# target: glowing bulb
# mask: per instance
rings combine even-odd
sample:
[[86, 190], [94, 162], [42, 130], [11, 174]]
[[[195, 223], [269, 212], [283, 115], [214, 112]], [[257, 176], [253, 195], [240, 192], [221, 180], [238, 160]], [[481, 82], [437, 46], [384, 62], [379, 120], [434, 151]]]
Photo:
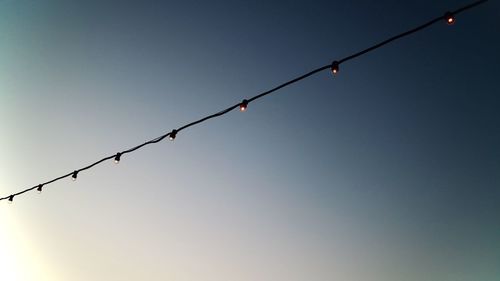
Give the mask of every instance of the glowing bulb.
[[339, 65], [338, 61], [333, 61], [331, 65], [331, 70], [334, 75], [336, 75], [339, 71]]
[[239, 107], [241, 112], [242, 112], [246, 110], [248, 106], [248, 102], [245, 98], [240, 104]]
[[39, 186], [38, 184], [37, 191], [39, 193], [43, 192], [42, 191], [42, 189], [43, 185], [41, 183]]
[[115, 157], [114, 160], [115, 164], [118, 164], [120, 162], [121, 154], [122, 153], [118, 152]]
[[72, 180], [75, 181], [77, 179], [78, 171], [75, 170], [72, 175]]
[[14, 196], [12, 195], [10, 195], [8, 199], [8, 203], [11, 204], [13, 203], [13, 200]]
[[448, 25], [450, 25], [454, 24], [455, 20], [454, 15], [450, 12], [446, 12], [445, 14], [445, 18]]
[[175, 139], [177, 132], [178, 131], [174, 129], [174, 131], [173, 129], [169, 136], [169, 139], [172, 141]]

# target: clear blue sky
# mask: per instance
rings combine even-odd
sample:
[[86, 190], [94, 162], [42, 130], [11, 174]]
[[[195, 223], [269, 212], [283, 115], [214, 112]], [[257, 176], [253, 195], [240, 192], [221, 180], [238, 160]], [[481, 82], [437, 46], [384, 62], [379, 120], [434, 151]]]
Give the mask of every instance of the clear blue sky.
[[[0, 279], [8, 281], [158, 280], [319, 281], [447, 281], [496, 280], [500, 274], [500, 108], [498, 78], [500, 74], [499, 3], [493, 1], [460, 15], [455, 25], [440, 24], [345, 64], [335, 79], [327, 71], [251, 104], [245, 113], [235, 112], [182, 132], [174, 142], [165, 141], [125, 156], [118, 166], [110, 161], [80, 175], [77, 181], [64, 180], [46, 187], [40, 196], [34, 192], [17, 197], [13, 205], [0, 204]], [[295, 76], [338, 59], [462, 5], [468, 1], [212, 1], [26, 1], [0, 0], [0, 196], [8, 195], [92, 163], [102, 157], [133, 146], [268, 89]]]

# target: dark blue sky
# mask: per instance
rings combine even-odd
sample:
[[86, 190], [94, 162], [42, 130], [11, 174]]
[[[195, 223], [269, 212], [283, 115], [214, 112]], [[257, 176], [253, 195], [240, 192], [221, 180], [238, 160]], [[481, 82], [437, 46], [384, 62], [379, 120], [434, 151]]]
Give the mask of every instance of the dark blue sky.
[[[500, 275], [500, 122], [498, 78], [500, 74], [499, 4], [493, 1], [459, 15], [455, 25], [439, 24], [342, 65], [338, 77], [324, 72], [251, 104], [245, 113], [232, 113], [181, 133], [174, 143], [161, 143], [125, 157], [118, 167], [99, 167], [79, 176], [78, 188], [67, 188], [74, 183], [64, 181], [47, 188], [41, 198], [31, 194], [17, 198], [14, 206], [0, 210], [13, 222], [5, 237], [15, 237], [17, 232], [35, 233], [17, 239], [16, 244], [36, 244], [17, 258], [28, 266], [26, 277], [13, 276], [12, 280], [292, 280], [493, 280]], [[266, 90], [310, 70], [346, 56], [467, 3], [463, 1], [212, 1], [0, 1], [0, 53], [1, 195], [8, 194], [91, 163], [101, 157], [132, 146]], [[13, 244], [6, 238], [0, 245]]]

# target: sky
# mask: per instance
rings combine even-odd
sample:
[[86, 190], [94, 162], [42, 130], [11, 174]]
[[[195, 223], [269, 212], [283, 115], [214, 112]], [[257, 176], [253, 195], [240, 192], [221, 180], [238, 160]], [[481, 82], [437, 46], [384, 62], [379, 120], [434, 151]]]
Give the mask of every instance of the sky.
[[[498, 80], [500, 73], [499, 3], [492, 1], [458, 16], [454, 25], [439, 24], [342, 65], [337, 77], [326, 71], [250, 104], [246, 112], [234, 112], [180, 132], [173, 143], [167, 140], [124, 156], [117, 166], [111, 160], [79, 174], [77, 182], [65, 179], [45, 187], [41, 195], [33, 191], [15, 198], [13, 205], [0, 201], [0, 279], [4, 281], [121, 280], [221, 281], [330, 280], [357, 281], [439, 281], [498, 280], [500, 271], [500, 103]], [[161, 135], [187, 123], [227, 107], [313, 69], [339, 59], [469, 2], [465, 1], [115, 1], [2, 0], [0, 4], [0, 197], [5, 196], [54, 178]]]

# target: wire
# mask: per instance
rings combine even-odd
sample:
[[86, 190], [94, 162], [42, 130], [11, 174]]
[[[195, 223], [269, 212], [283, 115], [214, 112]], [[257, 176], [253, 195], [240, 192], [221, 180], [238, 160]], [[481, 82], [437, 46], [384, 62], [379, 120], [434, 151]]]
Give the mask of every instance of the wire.
[[107, 160], [114, 159], [116, 163], [120, 160], [120, 156], [133, 152], [147, 145], [158, 143], [168, 136], [172, 141], [177, 134], [183, 130], [201, 123], [228, 113], [237, 108], [244, 112], [249, 103], [261, 98], [287, 86], [298, 82], [308, 77], [327, 69], [330, 69], [335, 75], [339, 70], [339, 65], [373, 51], [387, 44], [422, 30], [440, 21], [451, 23], [455, 21], [454, 16], [465, 11], [475, 7], [488, 1], [489, 0], [481, 0], [472, 3], [450, 12], [447, 12], [443, 15], [435, 18], [423, 24], [404, 32], [389, 38], [363, 50], [338, 60], [334, 61], [330, 64], [319, 67], [309, 72], [295, 78], [264, 92], [250, 98], [246, 99], [239, 103], [231, 106], [225, 109], [192, 122], [173, 130], [170, 132], [131, 148], [103, 158], [100, 160], [85, 167], [75, 170], [64, 175], [2, 198], [0, 198], [0, 201], [5, 200], [12, 202], [14, 197], [35, 189], [41, 192], [41, 187], [70, 176], [75, 181], [78, 173], [89, 169]]

